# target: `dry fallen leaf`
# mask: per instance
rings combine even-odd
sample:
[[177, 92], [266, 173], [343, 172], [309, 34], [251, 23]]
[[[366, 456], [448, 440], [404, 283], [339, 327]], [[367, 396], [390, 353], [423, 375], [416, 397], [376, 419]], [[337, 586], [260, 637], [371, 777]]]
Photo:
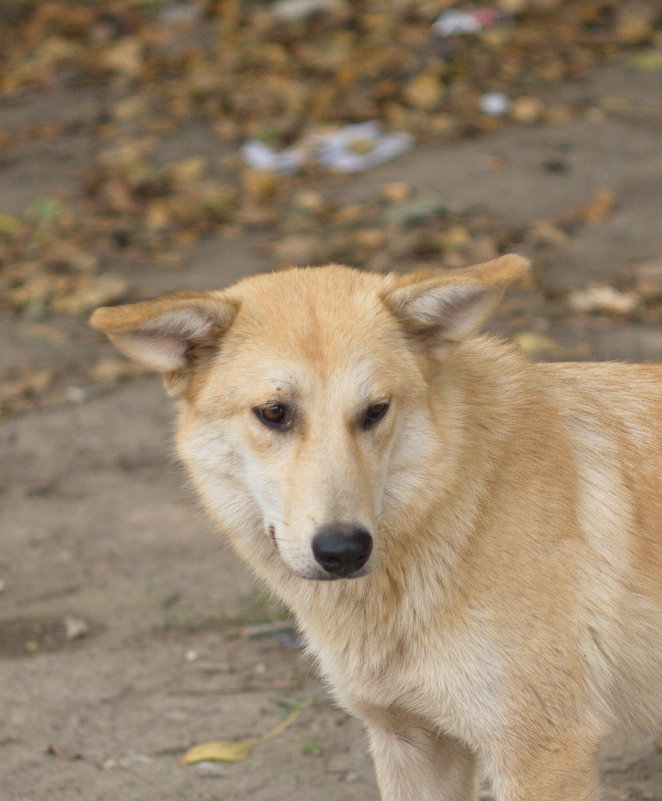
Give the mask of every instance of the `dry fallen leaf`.
[[573, 310], [584, 313], [597, 312], [602, 312], [620, 315], [626, 315], [632, 312], [639, 305], [640, 299], [636, 292], [622, 292], [609, 285], [596, 285], [583, 289], [574, 290], [568, 294], [568, 302]]
[[581, 215], [584, 221], [588, 224], [594, 224], [601, 221], [612, 213], [615, 207], [615, 197], [613, 191], [608, 188], [601, 188], [595, 195], [589, 204], [581, 211]]
[[662, 71], [662, 48], [658, 47], [651, 47], [643, 50], [637, 50], [632, 57], [631, 62], [638, 68], [643, 71], [650, 72], [655, 72]]
[[37, 397], [45, 392], [52, 384], [55, 378], [55, 372], [51, 370], [41, 370], [16, 378], [9, 377], [5, 378], [0, 372], [0, 406], [9, 405], [20, 400], [22, 398], [32, 398]]
[[[294, 0], [276, 4], [291, 10], [281, 16], [265, 3], [173, 3], [155, 14], [150, 3], [114, 3], [110, 12], [99, 3], [42, 2], [10, 3], [13, 11], [0, 14], [0, 92], [65, 81], [100, 93], [109, 77], [123, 89], [103, 113], [83, 127], [99, 158], [69, 197], [40, 201], [29, 215], [0, 215], [0, 293], [3, 305], [35, 321], [57, 313], [81, 314], [117, 290], [97, 284], [108, 264], [138, 258], [163, 263], [210, 231], [272, 226], [276, 247], [275, 266], [282, 260], [304, 262], [334, 257], [379, 270], [421, 262], [451, 267], [521, 241], [521, 233], [498, 232], [496, 220], [481, 220], [471, 212], [457, 215], [401, 184], [385, 188], [368, 212], [341, 211], [312, 185], [316, 174], [304, 167], [304, 180], [241, 169], [235, 149], [238, 142], [256, 138], [280, 152], [312, 135], [373, 119], [386, 133], [402, 131], [421, 138], [455, 137], [505, 123], [510, 115], [522, 123], [566, 119], [582, 112], [583, 103], [548, 106], [532, 94], [538, 87], [583, 74], [593, 65], [637, 45], [634, 58], [641, 69], [660, 70], [654, 0], [584, 1], [570, 14], [561, 0], [495, 0], [495, 9], [517, 18], [484, 27], [480, 34], [440, 39], [431, 30], [433, 3], [349, 3], [344, 0]], [[177, 153], [175, 163], [163, 164], [155, 150], [171, 135], [186, 141], [187, 125], [216, 134], [224, 140], [222, 157], [205, 163], [194, 147]], [[26, 124], [19, 134], [0, 129], [2, 153], [24, 139], [65, 139], [69, 125], [52, 123]], [[602, 189], [587, 207], [567, 218], [569, 235], [577, 225], [602, 221], [614, 208], [613, 193]], [[476, 113], [479, 98], [492, 90], [516, 99], [509, 113], [498, 119]], [[532, 246], [562, 243], [564, 220], [531, 233]], [[388, 226], [416, 231], [416, 236], [387, 235], [381, 244], [378, 231]], [[344, 158], [374, 147], [363, 141], [343, 152]], [[306, 224], [293, 225], [292, 208], [307, 216]], [[216, 169], [228, 174], [220, 185], [211, 178]], [[455, 224], [466, 230], [466, 238], [449, 232]], [[444, 0], [434, 14], [457, 4]]]
[[635, 291], [643, 298], [647, 300], [657, 300], [662, 299], [662, 257], [636, 266], [634, 270], [637, 279], [635, 287]]
[[82, 754], [51, 744], [45, 749], [45, 753], [58, 759], [65, 761], [83, 760]]
[[118, 73], [128, 78], [138, 77], [144, 64], [144, 51], [145, 47], [143, 42], [138, 36], [124, 36], [98, 53], [98, 63], [101, 67]]
[[423, 72], [408, 83], [404, 90], [404, 96], [407, 102], [416, 108], [427, 110], [435, 109], [443, 99], [445, 88], [440, 78], [435, 72]]
[[207, 167], [207, 160], [201, 157], [189, 157], [173, 163], [169, 165], [169, 172], [175, 182], [183, 184], [198, 181], [203, 175]]
[[181, 764], [187, 765], [205, 761], [214, 761], [229, 762], [240, 761], [250, 756], [254, 747], [278, 735], [301, 715], [302, 709], [294, 709], [290, 715], [271, 731], [264, 735], [239, 741], [218, 740], [205, 742], [190, 748], [181, 759]]
[[285, 237], [273, 244], [271, 249], [273, 254], [279, 262], [289, 265], [303, 265], [312, 264], [318, 261], [321, 254], [319, 238], [313, 235], [298, 234]]
[[520, 349], [529, 356], [536, 358], [549, 358], [562, 361], [585, 359], [590, 355], [590, 348], [586, 343], [570, 348], [565, 347], [547, 335], [532, 331], [522, 331], [515, 334], [513, 339]]
[[619, 5], [614, 33], [617, 41], [631, 45], [640, 45], [650, 41], [654, 34], [655, 18], [655, 11], [654, 4], [632, 0], [626, 0]]
[[126, 359], [109, 357], [102, 359], [89, 370], [90, 377], [96, 381], [117, 382], [126, 378], [144, 374], [149, 371], [141, 365]]
[[58, 343], [68, 341], [71, 337], [71, 333], [62, 329], [56, 328], [52, 325], [41, 323], [26, 323], [20, 325], [18, 329], [19, 335], [28, 339], [41, 340]]
[[249, 198], [259, 203], [261, 203], [272, 197], [276, 190], [282, 178], [278, 173], [262, 170], [258, 170], [247, 168], [242, 171], [242, 181], [244, 191]]
[[523, 96], [512, 102], [509, 111], [510, 116], [518, 122], [526, 124], [531, 124], [537, 122], [542, 116], [544, 109], [543, 103], [535, 97], [527, 96]]
[[60, 294], [54, 297], [52, 301], [53, 311], [66, 314], [79, 314], [89, 311], [98, 306], [120, 301], [127, 294], [129, 283], [122, 276], [106, 273], [96, 276], [81, 276], [75, 285], [71, 287], [69, 292]]
[[310, 214], [317, 214], [322, 213], [326, 204], [324, 197], [319, 191], [313, 190], [302, 190], [295, 193], [292, 199], [294, 207]]
[[560, 246], [565, 244], [568, 239], [568, 235], [558, 226], [552, 220], [535, 220], [532, 224], [526, 235], [527, 241], [535, 245], [549, 245]]
[[380, 187], [380, 195], [383, 200], [389, 203], [395, 203], [405, 200], [412, 192], [412, 187], [404, 182], [393, 182], [391, 183], [385, 184]]

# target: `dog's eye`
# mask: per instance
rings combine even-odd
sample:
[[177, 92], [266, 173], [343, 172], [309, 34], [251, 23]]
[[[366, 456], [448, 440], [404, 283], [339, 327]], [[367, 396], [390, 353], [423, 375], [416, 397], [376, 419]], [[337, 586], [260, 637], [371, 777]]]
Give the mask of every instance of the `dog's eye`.
[[369, 406], [366, 411], [361, 422], [362, 427], [365, 429], [369, 429], [378, 423], [385, 415], [389, 407], [389, 403], [385, 401], [375, 403]]
[[291, 422], [291, 413], [287, 406], [280, 404], [272, 404], [261, 407], [257, 407], [252, 410], [259, 420], [266, 425], [273, 428], [282, 429], [290, 428]]

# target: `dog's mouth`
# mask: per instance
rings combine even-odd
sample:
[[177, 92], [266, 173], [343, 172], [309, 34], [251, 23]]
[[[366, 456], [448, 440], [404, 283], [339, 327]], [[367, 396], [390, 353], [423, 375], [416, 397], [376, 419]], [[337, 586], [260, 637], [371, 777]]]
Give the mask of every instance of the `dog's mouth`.
[[[364, 559], [359, 560], [355, 569], [341, 569], [336, 565], [329, 565], [329, 569], [321, 564], [314, 564], [309, 566], [298, 568], [288, 564], [280, 551], [276, 534], [276, 526], [269, 525], [265, 528], [276, 551], [287, 567], [294, 575], [307, 581], [338, 581], [342, 579], [349, 579], [362, 578], [372, 571], [372, 564], [368, 562], [369, 551]], [[316, 555], [316, 562], [320, 561]], [[371, 544], [368, 551], [372, 549]]]
[[269, 535], [274, 546], [277, 548], [275, 527], [273, 525], [269, 525], [267, 529]]
[[346, 575], [335, 575], [327, 572], [320, 568], [313, 568], [312, 570], [296, 571], [291, 571], [298, 577], [308, 581], [327, 582], [332, 582], [344, 579], [357, 579], [368, 575], [372, 570], [368, 567], [364, 567]]

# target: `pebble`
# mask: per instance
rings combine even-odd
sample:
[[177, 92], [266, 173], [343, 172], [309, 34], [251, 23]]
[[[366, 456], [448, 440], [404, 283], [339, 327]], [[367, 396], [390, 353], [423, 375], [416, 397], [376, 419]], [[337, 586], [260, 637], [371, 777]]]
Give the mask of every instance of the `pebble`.
[[506, 93], [499, 91], [492, 91], [482, 95], [479, 102], [479, 108], [481, 112], [490, 116], [501, 116], [507, 113], [511, 105], [510, 99]]

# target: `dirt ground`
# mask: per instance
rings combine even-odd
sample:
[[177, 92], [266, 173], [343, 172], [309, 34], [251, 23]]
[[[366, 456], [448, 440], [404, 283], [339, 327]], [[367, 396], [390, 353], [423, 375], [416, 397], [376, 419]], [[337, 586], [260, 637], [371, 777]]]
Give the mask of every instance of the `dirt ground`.
[[[48, 337], [27, 320], [4, 311], [0, 317], [0, 366], [55, 370], [64, 389], [63, 402], [8, 417], [0, 426], [0, 797], [17, 801], [376, 801], [377, 791], [361, 727], [336, 708], [288, 628], [257, 637], [251, 626], [285, 619], [204, 520], [170, 451], [172, 408], [156, 377], [141, 375], [103, 386], [84, 378], [90, 365], [115, 352], [79, 318], [58, 318]], [[595, 282], [628, 287], [637, 264], [662, 256], [662, 115], [658, 72], [642, 72], [625, 62], [598, 70], [586, 79], [549, 90], [556, 97], [583, 100], [586, 112], [555, 124], [513, 126], [476, 138], [420, 146], [393, 162], [348, 181], [320, 183], [318, 190], [355, 203], [367, 202], [383, 184], [400, 181], [440, 190], [453, 206], [484, 208], [505, 227], [524, 226], [585, 205], [605, 186], [614, 194], [615, 210], [536, 254], [536, 286], [529, 295], [515, 296], [494, 326], [508, 335], [525, 328], [553, 339], [561, 356], [659, 361], [662, 355], [660, 319], [578, 314], [567, 305], [567, 293]], [[31, 92], [0, 107], [0, 126], [12, 132], [30, 122], [79, 121], [77, 133], [65, 141], [25, 143], [1, 167], [0, 213], [15, 214], [34, 198], [70, 187], [90, 161], [93, 145], [85, 133], [85, 120], [104, 102], [100, 89]], [[121, 267], [136, 299], [180, 288], [215, 288], [262, 268], [268, 232], [209, 237], [187, 250], [185, 266]], [[603, 758], [605, 800], [662, 801], [662, 754], [648, 738], [608, 746]], [[233, 764], [180, 765], [181, 754], [192, 744], [209, 739], [254, 737], [270, 730], [295, 706], [303, 706], [301, 717], [278, 736], [256, 747], [249, 759]], [[215, 146], [192, 128], [162, 146], [183, 155], [210, 154]], [[604, 99], [626, 96], [628, 108], [604, 112]]]

